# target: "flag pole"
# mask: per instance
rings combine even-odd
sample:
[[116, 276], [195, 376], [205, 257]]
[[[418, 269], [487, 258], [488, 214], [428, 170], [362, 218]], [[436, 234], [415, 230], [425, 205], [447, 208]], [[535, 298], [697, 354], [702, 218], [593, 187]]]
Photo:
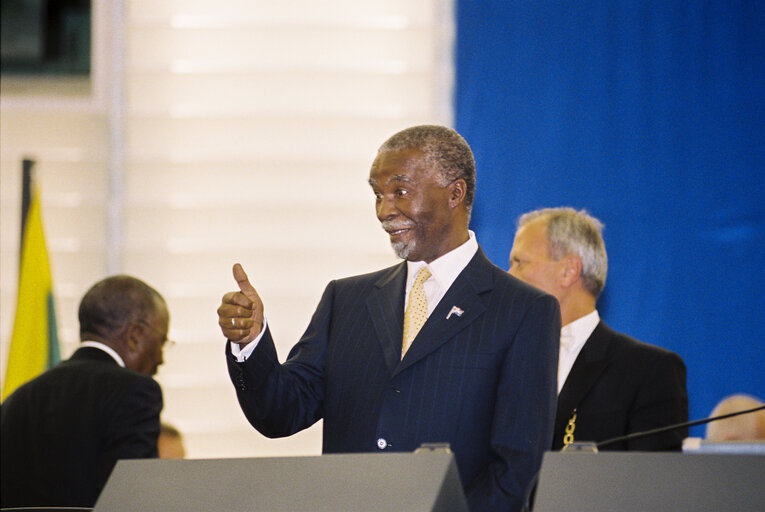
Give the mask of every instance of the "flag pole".
[[49, 259], [44, 234], [41, 217], [40, 194], [34, 182], [33, 169], [35, 162], [31, 159], [24, 158], [22, 168], [22, 202], [21, 243], [19, 271], [18, 297], [2, 392], [3, 401], [17, 388], [60, 361], [60, 355]]
[[33, 169], [36, 162], [30, 158], [24, 158], [22, 161], [22, 186], [21, 209], [21, 222], [20, 237], [19, 254], [21, 255], [26, 228], [26, 224], [31, 202], [33, 175]]

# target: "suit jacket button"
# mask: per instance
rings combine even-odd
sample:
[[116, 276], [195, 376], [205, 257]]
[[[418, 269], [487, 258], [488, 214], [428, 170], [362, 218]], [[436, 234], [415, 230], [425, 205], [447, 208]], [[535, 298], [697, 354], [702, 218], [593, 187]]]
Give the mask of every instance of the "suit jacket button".
[[380, 450], [384, 450], [388, 445], [387, 441], [383, 438], [379, 438], [377, 441], [377, 446]]

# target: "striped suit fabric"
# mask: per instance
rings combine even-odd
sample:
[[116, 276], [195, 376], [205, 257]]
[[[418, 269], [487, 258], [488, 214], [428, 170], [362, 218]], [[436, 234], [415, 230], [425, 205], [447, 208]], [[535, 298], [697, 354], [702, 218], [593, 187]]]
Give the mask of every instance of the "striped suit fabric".
[[[406, 262], [369, 274], [333, 281], [328, 285], [302, 339], [293, 347], [285, 364], [280, 364], [268, 329], [249, 359], [238, 364], [227, 348], [229, 371], [244, 413], [255, 428], [268, 437], [288, 436], [323, 419], [323, 453], [389, 451], [410, 451], [427, 442], [449, 443], [456, 459], [471, 511], [519, 510], [526, 486], [540, 466], [543, 451], [551, 445], [555, 407], [560, 315], [556, 299], [512, 277], [491, 263], [480, 248], [426, 321], [405, 356], [401, 359]], [[464, 312], [460, 315], [448, 314], [455, 306]]]

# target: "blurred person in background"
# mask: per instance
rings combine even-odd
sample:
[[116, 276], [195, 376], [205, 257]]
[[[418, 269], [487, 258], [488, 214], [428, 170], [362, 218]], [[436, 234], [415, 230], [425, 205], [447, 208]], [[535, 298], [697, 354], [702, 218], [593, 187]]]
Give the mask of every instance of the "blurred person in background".
[[182, 434], [175, 426], [162, 422], [160, 426], [160, 432], [158, 440], [158, 448], [159, 458], [164, 459], [181, 459], [185, 458], [185, 449]]
[[79, 305], [80, 345], [71, 357], [20, 387], [6, 399], [1, 408], [0, 428], [2, 434], [0, 503], [2, 507], [93, 507], [115, 464], [120, 459], [158, 457], [157, 442], [160, 430], [159, 418], [163, 403], [160, 385], [152, 378], [163, 361], [163, 348], [167, 340], [169, 313], [163, 296], [143, 281], [127, 275], [116, 275], [97, 282], [84, 295]]
[[[760, 410], [712, 422], [707, 425], [705, 438], [709, 441], [746, 441], [765, 440], [765, 410]], [[729, 414], [764, 406], [765, 402], [755, 397], [743, 394], [735, 394], [725, 398], [716, 405], [711, 414], [712, 417]]]

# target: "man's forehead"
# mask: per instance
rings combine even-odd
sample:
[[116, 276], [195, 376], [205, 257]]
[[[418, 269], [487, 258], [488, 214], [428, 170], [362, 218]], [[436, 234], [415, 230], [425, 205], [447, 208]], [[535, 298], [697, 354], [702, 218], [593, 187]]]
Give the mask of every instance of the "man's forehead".
[[424, 164], [425, 158], [425, 153], [421, 150], [417, 148], [406, 148], [408, 149], [392, 150], [386, 151], [378, 154], [375, 159], [372, 166], [373, 168], [388, 167], [402, 167], [406, 168], [413, 167], [420, 167]]
[[384, 175], [386, 182], [397, 181], [414, 181], [419, 175], [428, 174], [429, 166], [424, 154], [418, 149], [407, 149], [405, 150], [391, 151], [379, 154], [373, 163], [370, 170], [370, 184], [382, 184], [380, 181]]
[[546, 233], [546, 222], [542, 219], [535, 219], [520, 227], [516, 234], [514, 246], [521, 245], [527, 248], [533, 246], [539, 247], [544, 245], [545, 249], [549, 244]]
[[370, 177], [368, 181], [371, 186], [379, 186], [387, 184], [393, 182], [410, 182], [414, 181], [411, 176], [403, 174], [394, 174], [385, 179], [383, 183], [379, 183], [374, 177]]
[[531, 233], [536, 236], [543, 235], [546, 239], [546, 229], [548, 221], [547, 217], [539, 217], [531, 220], [522, 226], [519, 230], [523, 230], [527, 233]]

